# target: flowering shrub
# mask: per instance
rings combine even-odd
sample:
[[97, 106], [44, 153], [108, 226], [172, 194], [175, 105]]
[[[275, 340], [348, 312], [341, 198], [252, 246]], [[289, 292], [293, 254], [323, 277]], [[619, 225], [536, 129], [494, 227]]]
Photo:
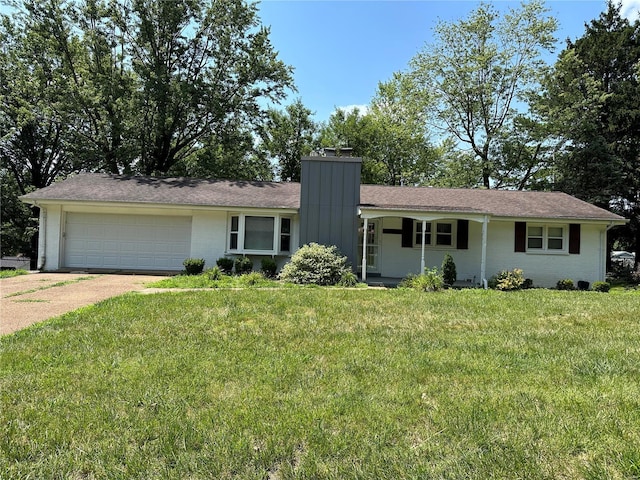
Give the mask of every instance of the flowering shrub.
[[521, 290], [526, 282], [523, 274], [523, 270], [517, 268], [511, 271], [504, 270], [493, 276], [488, 282], [490, 288], [506, 291]]
[[291, 259], [282, 269], [279, 276], [281, 280], [293, 283], [300, 284], [335, 285], [339, 283], [342, 278], [344, 273], [351, 271], [347, 264], [347, 257], [341, 255], [336, 246], [326, 246], [315, 243], [311, 243], [303, 246], [292, 255]]

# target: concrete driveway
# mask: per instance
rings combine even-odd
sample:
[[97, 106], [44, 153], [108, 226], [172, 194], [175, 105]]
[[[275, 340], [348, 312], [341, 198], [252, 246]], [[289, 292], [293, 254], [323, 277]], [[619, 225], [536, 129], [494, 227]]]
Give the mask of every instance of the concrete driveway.
[[0, 335], [11, 333], [34, 323], [54, 317], [87, 305], [93, 304], [108, 298], [129, 292], [145, 290], [145, 284], [167, 277], [140, 275], [84, 274], [51, 273], [34, 273], [0, 280]]

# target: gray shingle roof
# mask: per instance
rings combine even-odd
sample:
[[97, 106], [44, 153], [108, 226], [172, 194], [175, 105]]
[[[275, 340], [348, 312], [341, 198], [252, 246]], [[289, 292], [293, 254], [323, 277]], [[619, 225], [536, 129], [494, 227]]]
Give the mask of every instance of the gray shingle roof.
[[561, 192], [545, 192], [477, 189], [455, 189], [420, 187], [394, 187], [371, 185], [362, 185], [361, 190], [361, 206], [379, 209], [395, 209], [457, 213], [486, 214], [503, 217], [582, 219], [624, 221], [622, 217]]
[[299, 208], [300, 184], [182, 178], [137, 177], [102, 174], [80, 174], [21, 197], [29, 201], [48, 200], [139, 203], [146, 204], [163, 204], [205, 206], [275, 208]]
[[[230, 207], [281, 208], [298, 209], [300, 205], [300, 183], [259, 182], [176, 178], [134, 177], [103, 174], [81, 174], [23, 196], [26, 201], [82, 201]], [[534, 192], [470, 189], [448, 189], [421, 187], [398, 187], [371, 185], [361, 185], [361, 204], [362, 208], [412, 211], [477, 214], [485, 214], [502, 217], [574, 219], [614, 221], [621, 222], [624, 218], [563, 193], [557, 192]]]

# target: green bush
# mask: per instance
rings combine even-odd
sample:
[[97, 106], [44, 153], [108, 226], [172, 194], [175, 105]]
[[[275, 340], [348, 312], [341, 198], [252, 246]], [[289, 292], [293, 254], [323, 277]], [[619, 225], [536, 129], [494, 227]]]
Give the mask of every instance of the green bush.
[[489, 279], [488, 284], [490, 288], [505, 291], [519, 290], [524, 288], [525, 280], [522, 269], [517, 268], [511, 271], [503, 270]]
[[205, 264], [205, 260], [200, 258], [188, 258], [183, 262], [187, 275], [198, 275], [202, 273]]
[[288, 282], [299, 284], [334, 285], [339, 283], [344, 272], [351, 271], [347, 264], [347, 258], [341, 255], [336, 246], [326, 246], [315, 243], [311, 243], [303, 246], [292, 255], [291, 259], [282, 269], [279, 276], [281, 280]]
[[271, 278], [275, 277], [277, 269], [277, 264], [275, 260], [271, 258], [263, 258], [261, 261], [261, 271], [266, 278]]
[[260, 272], [248, 272], [250, 273], [243, 274], [240, 278], [242, 284], [248, 286], [254, 286], [265, 280], [264, 275]]
[[571, 279], [562, 279], [557, 282], [556, 286], [557, 290], [573, 290], [575, 289], [573, 280]]
[[214, 281], [222, 279], [223, 273], [220, 267], [216, 266], [204, 272], [208, 279]]
[[457, 275], [456, 266], [453, 260], [453, 257], [448, 253], [446, 253], [443, 260], [442, 265], [442, 274], [443, 280], [445, 284], [450, 286], [454, 284], [457, 279]]
[[533, 288], [533, 280], [529, 278], [526, 278], [523, 283], [522, 285], [522, 289], [529, 289]]
[[346, 287], [354, 287], [358, 284], [358, 280], [356, 275], [351, 271], [344, 271], [341, 276], [340, 280], [338, 283], [339, 286]]
[[252, 272], [253, 268], [253, 263], [250, 258], [246, 257], [239, 257], [234, 260], [234, 268], [236, 275], [240, 275]]
[[425, 268], [425, 273], [418, 275], [408, 275], [399, 285], [400, 288], [408, 288], [423, 292], [432, 291], [437, 291], [443, 288], [444, 284], [443, 276], [439, 273], [437, 268], [429, 269]]
[[216, 264], [224, 274], [231, 274], [233, 269], [234, 264], [234, 260], [232, 258], [226, 257], [220, 257], [216, 262]]
[[592, 287], [593, 291], [607, 293], [605, 292], [609, 292], [611, 287], [609, 283], [601, 281], [595, 281], [597, 282], [593, 282]]

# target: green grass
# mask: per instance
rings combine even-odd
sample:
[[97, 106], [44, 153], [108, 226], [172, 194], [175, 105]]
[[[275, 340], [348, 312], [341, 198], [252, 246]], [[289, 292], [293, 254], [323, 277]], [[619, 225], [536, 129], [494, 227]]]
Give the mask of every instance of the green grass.
[[216, 280], [210, 279], [206, 273], [198, 275], [178, 275], [170, 277], [148, 284], [147, 287], [156, 288], [240, 288], [250, 287], [261, 288], [271, 288], [278, 287], [279, 283], [275, 280], [267, 279], [258, 272], [251, 272], [253, 273], [238, 276], [234, 275], [222, 275], [220, 279]]
[[193, 291], [152, 295], [128, 294], [0, 338], [0, 478], [258, 478], [487, 479], [638, 478], [640, 473], [640, 296], [634, 293], [607, 294], [537, 290], [510, 293], [472, 290], [426, 294], [407, 290], [315, 289]]
[[21, 269], [9, 269], [5, 270], [0, 270], [0, 279], [6, 278], [10, 278], [22, 275], [28, 274], [29, 272], [25, 270]]

